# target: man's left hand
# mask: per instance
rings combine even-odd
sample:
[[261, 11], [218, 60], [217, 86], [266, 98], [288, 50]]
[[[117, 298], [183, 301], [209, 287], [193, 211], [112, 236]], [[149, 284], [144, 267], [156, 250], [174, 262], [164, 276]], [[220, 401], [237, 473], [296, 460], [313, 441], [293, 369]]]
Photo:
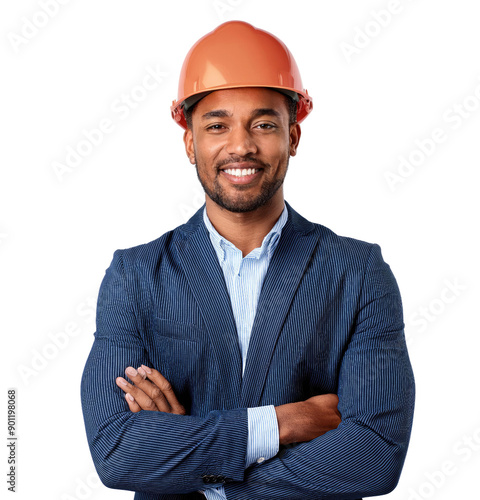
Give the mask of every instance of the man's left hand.
[[161, 373], [154, 369], [142, 365], [137, 370], [132, 367], [128, 367], [125, 372], [133, 384], [121, 377], [116, 378], [117, 386], [121, 388], [125, 393], [125, 398], [131, 411], [135, 413], [142, 410], [153, 411], [158, 411], [182, 415], [186, 415], [185, 409], [179, 402], [170, 383]]

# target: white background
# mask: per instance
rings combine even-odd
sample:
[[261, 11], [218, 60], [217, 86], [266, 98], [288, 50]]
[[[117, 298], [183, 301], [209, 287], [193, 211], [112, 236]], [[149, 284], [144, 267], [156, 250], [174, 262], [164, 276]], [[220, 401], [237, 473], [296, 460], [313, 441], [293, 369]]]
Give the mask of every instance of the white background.
[[[240, 18], [279, 36], [293, 51], [315, 109], [305, 122], [298, 156], [291, 161], [285, 188], [286, 199], [302, 215], [339, 233], [379, 244], [396, 277], [403, 296], [407, 337], [417, 384], [416, 413], [409, 452], [398, 488], [387, 497], [392, 500], [480, 498], [478, 475], [480, 460], [480, 405], [478, 389], [478, 320], [479, 286], [478, 191], [480, 106], [479, 5], [471, 0], [399, 0], [394, 14], [375, 15], [393, 5], [387, 0], [284, 1], [276, 0], [199, 0], [162, 2], [157, 0], [65, 0], [46, 15], [40, 0], [2, 2], [0, 17], [1, 90], [0, 253], [1, 332], [3, 339], [2, 412], [3, 432], [1, 494], [7, 493], [6, 403], [8, 387], [18, 390], [17, 499], [129, 499], [133, 493], [110, 490], [98, 484], [86, 442], [79, 393], [80, 375], [93, 340], [95, 299], [114, 250], [149, 241], [185, 221], [202, 202], [201, 189], [183, 150], [182, 131], [169, 117], [182, 61], [192, 43], [224, 21]], [[55, 162], [65, 164], [68, 148], [76, 148], [103, 119], [110, 119], [113, 127], [69, 173], [55, 173]], [[163, 73], [162, 83], [145, 93], [139, 88], [149, 68]], [[423, 157], [415, 149], [439, 128], [444, 140]], [[123, 93], [139, 97], [135, 108], [121, 114], [116, 106]], [[399, 172], [399, 156], [410, 157], [416, 165]], [[386, 182], [386, 171], [400, 176], [394, 184]], [[143, 456], [132, 456], [132, 460], [149, 460]]]

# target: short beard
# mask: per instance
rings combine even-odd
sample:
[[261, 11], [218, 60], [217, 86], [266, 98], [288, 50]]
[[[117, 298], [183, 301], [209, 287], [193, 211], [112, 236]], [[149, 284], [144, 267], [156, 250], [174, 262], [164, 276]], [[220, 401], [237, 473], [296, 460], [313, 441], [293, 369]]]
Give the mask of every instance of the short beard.
[[[219, 206], [231, 212], [238, 213], [244, 213], [253, 211], [267, 204], [283, 184], [284, 180], [284, 177], [278, 179], [272, 183], [268, 183], [262, 187], [262, 191], [256, 198], [252, 199], [236, 201], [230, 200], [223, 191], [219, 183], [215, 179], [213, 186], [213, 190], [206, 186], [199, 175], [197, 165], [195, 165], [198, 179], [208, 197]], [[248, 186], [237, 185], [237, 189], [239, 191], [248, 189]], [[288, 169], [289, 159], [289, 155], [287, 155], [287, 163], [285, 173]]]

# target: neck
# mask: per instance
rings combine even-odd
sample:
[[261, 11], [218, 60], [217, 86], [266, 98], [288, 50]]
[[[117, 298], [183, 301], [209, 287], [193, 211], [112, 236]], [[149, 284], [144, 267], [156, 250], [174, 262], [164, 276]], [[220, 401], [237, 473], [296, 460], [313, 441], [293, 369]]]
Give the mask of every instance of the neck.
[[283, 196], [274, 197], [265, 205], [253, 211], [241, 213], [231, 212], [221, 207], [214, 202], [207, 196], [206, 199], [206, 208], [207, 214], [212, 224], [220, 235], [232, 243], [241, 251], [243, 256], [247, 255], [254, 249], [261, 246], [264, 238], [271, 230], [279, 218], [284, 208], [284, 201]]

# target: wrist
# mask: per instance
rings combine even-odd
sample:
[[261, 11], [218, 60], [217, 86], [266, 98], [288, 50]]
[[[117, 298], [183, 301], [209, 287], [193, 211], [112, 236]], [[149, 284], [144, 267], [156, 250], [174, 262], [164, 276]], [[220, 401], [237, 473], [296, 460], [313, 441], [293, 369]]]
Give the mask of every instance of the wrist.
[[275, 407], [277, 418], [279, 433], [279, 444], [284, 445], [289, 444], [296, 441], [295, 432], [295, 428], [291, 424], [296, 421], [293, 417], [293, 413], [300, 411], [297, 407], [300, 403], [290, 403]]

